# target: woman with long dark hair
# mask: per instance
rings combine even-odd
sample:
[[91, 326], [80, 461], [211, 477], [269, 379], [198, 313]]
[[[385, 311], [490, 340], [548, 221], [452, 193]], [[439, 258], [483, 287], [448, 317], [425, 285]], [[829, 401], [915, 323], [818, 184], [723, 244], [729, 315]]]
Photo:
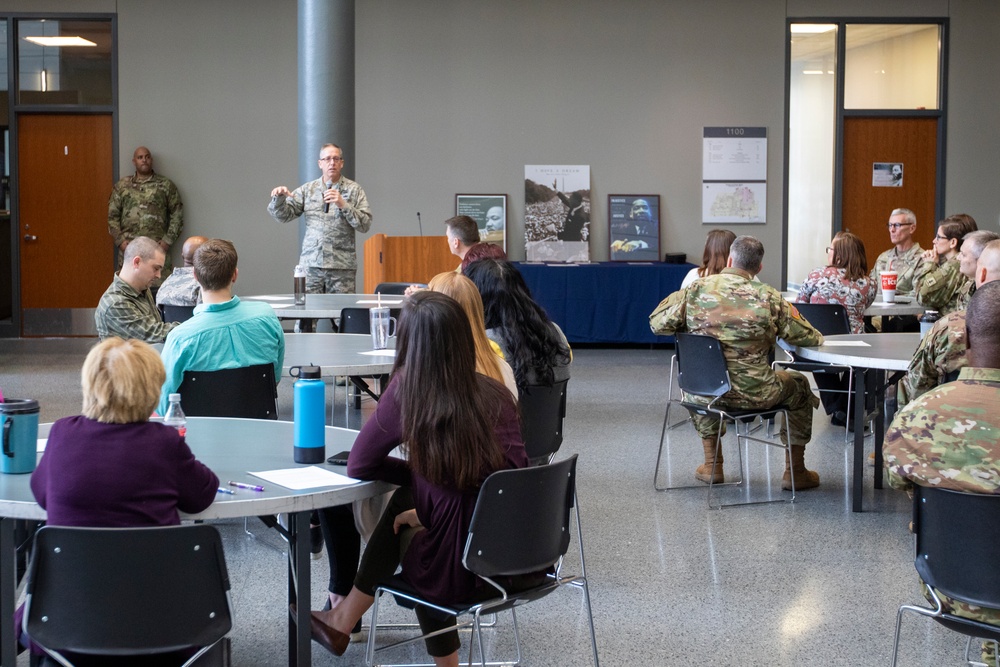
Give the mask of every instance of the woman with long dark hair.
[[682, 281], [681, 288], [685, 288], [697, 279], [720, 273], [726, 266], [730, 248], [736, 236], [732, 231], [723, 229], [709, 231], [707, 236], [703, 254], [702, 264], [689, 272]]
[[505, 359], [512, 367], [519, 391], [530, 385], [551, 386], [554, 382], [569, 378], [569, 365], [573, 357], [562, 330], [549, 319], [544, 310], [534, 301], [522, 276], [510, 262], [487, 259], [471, 263], [464, 273], [477, 287], [481, 295], [485, 311], [486, 335], [499, 344]]
[[[401, 486], [390, 501], [365, 550], [354, 586], [347, 597], [330, 611], [312, 612], [313, 638], [338, 656], [346, 650], [352, 628], [373, 602], [375, 589], [402, 565], [402, 576], [423, 596], [433, 602], [448, 603], [489, 594], [478, 579], [462, 566], [462, 552], [478, 490], [485, 478], [494, 471], [527, 466], [516, 406], [510, 392], [500, 383], [476, 372], [476, 356], [471, 329], [462, 307], [447, 295], [423, 290], [407, 299], [400, 318], [396, 359], [392, 377], [373, 414], [362, 429], [349, 456], [348, 473], [353, 478], [384, 480]], [[427, 649], [437, 665], [458, 665], [459, 636], [453, 631], [426, 640]], [[446, 628], [455, 622], [425, 613], [418, 606], [417, 615], [424, 633]], [[406, 453], [406, 461], [389, 455], [398, 446]]]

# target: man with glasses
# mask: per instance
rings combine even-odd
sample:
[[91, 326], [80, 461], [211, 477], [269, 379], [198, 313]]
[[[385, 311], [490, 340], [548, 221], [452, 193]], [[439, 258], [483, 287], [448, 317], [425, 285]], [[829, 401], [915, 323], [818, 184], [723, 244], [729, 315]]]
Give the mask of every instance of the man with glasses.
[[[870, 280], [881, 293], [880, 272], [890, 270], [897, 271], [897, 283], [896, 294], [904, 296], [913, 294], [914, 273], [921, 260], [923, 249], [912, 239], [916, 228], [916, 216], [910, 209], [898, 208], [892, 211], [887, 226], [893, 247], [879, 255], [870, 273]], [[915, 316], [901, 316], [889, 318], [874, 318], [882, 321], [874, 325], [885, 331], [916, 331], [920, 328]]]
[[356, 276], [357, 266], [355, 232], [366, 232], [370, 229], [372, 216], [365, 193], [357, 183], [342, 176], [341, 171], [344, 164], [342, 149], [334, 144], [325, 144], [321, 149], [318, 164], [322, 174], [320, 178], [302, 185], [293, 192], [283, 185], [272, 189], [268, 212], [278, 223], [286, 223], [304, 215], [306, 227], [299, 264], [306, 270], [306, 291], [312, 293], [356, 293]]

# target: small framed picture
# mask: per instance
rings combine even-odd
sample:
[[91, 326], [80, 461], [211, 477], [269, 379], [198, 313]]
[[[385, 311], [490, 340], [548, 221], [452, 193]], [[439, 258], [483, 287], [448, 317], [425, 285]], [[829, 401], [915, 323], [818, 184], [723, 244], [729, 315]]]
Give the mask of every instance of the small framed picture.
[[456, 194], [456, 215], [466, 215], [476, 220], [479, 228], [480, 240], [500, 246], [506, 251], [507, 194]]
[[611, 261], [660, 261], [659, 195], [609, 195], [608, 212], [609, 225], [610, 255]]

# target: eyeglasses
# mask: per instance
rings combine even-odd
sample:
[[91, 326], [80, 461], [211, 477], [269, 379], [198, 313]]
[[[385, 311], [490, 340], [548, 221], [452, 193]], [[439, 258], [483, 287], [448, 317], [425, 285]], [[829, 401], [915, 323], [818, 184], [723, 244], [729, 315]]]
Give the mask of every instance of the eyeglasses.
[[941, 240], [945, 241], [949, 240], [948, 237], [943, 236], [939, 235], [935, 235], [934, 240]]
[[909, 226], [914, 223], [889, 223], [885, 226], [890, 230], [895, 231], [905, 226]]
[[337, 163], [345, 161], [343, 157], [335, 156], [331, 156], [333, 157], [328, 157], [320, 158], [318, 162], [325, 163]]

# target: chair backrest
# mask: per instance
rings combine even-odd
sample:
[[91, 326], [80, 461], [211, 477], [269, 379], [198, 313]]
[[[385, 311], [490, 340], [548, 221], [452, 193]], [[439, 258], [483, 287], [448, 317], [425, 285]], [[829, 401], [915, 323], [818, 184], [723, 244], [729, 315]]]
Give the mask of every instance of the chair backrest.
[[164, 322], [185, 322], [193, 316], [194, 306], [189, 306], [169, 305], [165, 304], [161, 306]]
[[947, 372], [944, 377], [944, 381], [945, 383], [957, 381], [959, 376], [961, 368], [957, 368]]
[[534, 462], [545, 462], [558, 450], [562, 443], [562, 430], [565, 413], [566, 390], [568, 379], [553, 383], [552, 387], [541, 385], [530, 385], [521, 391], [519, 399], [522, 438], [529, 458]]
[[995, 536], [1000, 534], [1000, 495], [974, 494], [916, 485], [913, 497], [914, 508], [913, 521], [916, 538], [915, 568], [924, 582], [950, 597], [976, 605], [989, 608], [1000, 608], [1000, 569], [997, 565]]
[[720, 341], [712, 337], [702, 334], [676, 333], [676, 350], [678, 365], [678, 387], [686, 393], [707, 397], [720, 397], [731, 389], [728, 369]]
[[277, 420], [277, 393], [273, 364], [261, 364], [247, 367], [209, 371], [185, 371], [182, 382], [178, 390], [181, 395], [182, 406], [187, 416], [234, 417]]
[[167, 652], [193, 646], [209, 646], [226, 635], [232, 627], [232, 612], [229, 594], [230, 585], [221, 539], [215, 527], [203, 523], [178, 526], [143, 528], [91, 528], [46, 526], [37, 531], [28, 577], [24, 627], [34, 641], [47, 649], [87, 654], [138, 655]]
[[340, 316], [340, 323], [338, 329], [339, 333], [370, 334], [370, 318], [369, 309], [365, 308], [353, 308], [342, 308]]
[[426, 284], [414, 282], [413, 283], [397, 282], [384, 282], [378, 284], [375, 289], [375, 293], [386, 295], [404, 295], [407, 288], [412, 285], [417, 285], [421, 287], [426, 287]]
[[490, 578], [540, 572], [553, 565], [566, 553], [570, 539], [570, 513], [575, 497], [575, 473], [577, 454], [567, 459], [541, 466], [499, 471], [490, 475], [481, 487], [471, 522], [463, 558], [464, 567], [476, 574]]
[[851, 329], [847, 310], [842, 304], [827, 304], [795, 303], [794, 305], [806, 320], [823, 335], [830, 335], [851, 334]]

